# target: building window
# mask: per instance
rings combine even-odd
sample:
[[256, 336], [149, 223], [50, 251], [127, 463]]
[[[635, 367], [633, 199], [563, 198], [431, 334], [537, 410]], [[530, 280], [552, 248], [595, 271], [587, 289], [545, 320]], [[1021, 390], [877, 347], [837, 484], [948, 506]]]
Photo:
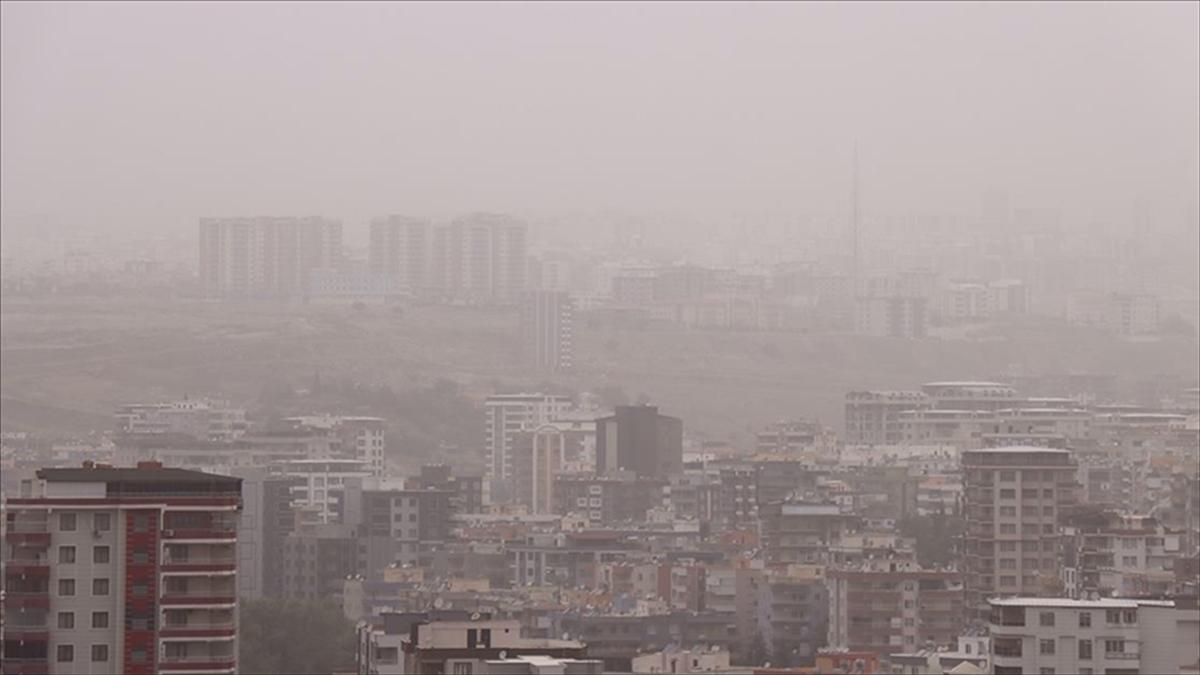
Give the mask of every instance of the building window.
[[1086, 611], [1079, 614], [1078, 623], [1079, 627], [1084, 628], [1091, 627], [1091, 613]]
[[1015, 489], [1000, 489], [1000, 499], [1006, 499], [1010, 500], [1016, 498], [1016, 494]]
[[1106, 622], [1111, 625], [1116, 625], [1120, 624], [1120, 610], [1110, 609], [1106, 611]]
[[1042, 655], [1055, 655], [1055, 641], [1052, 639], [1043, 639], [1039, 641], [1039, 653]]
[[1004, 482], [1015, 482], [1015, 471], [999, 471], [999, 481]]
[[58, 594], [61, 596], [75, 596], [75, 579], [59, 579], [58, 588]]
[[1040, 667], [1039, 670], [1039, 675], [1055, 675], [1055, 669], [1051, 667]]
[[110, 514], [104, 513], [98, 513], [93, 515], [93, 529], [98, 532], [107, 531], [111, 531], [111, 518]]
[[131, 652], [131, 662], [136, 663], [145, 663], [147, 660], [147, 650], [140, 648], [134, 648]]
[[73, 662], [74, 658], [73, 645], [58, 645], [56, 651], [56, 662]]
[[74, 619], [74, 612], [59, 612], [57, 615], [57, 627], [60, 629], [73, 629], [75, 624]]
[[1125, 649], [1124, 640], [1105, 640], [1105, 654], [1115, 654], [1124, 653]]
[[1128, 624], [1137, 624], [1137, 614], [1135, 609], [1128, 609], [1123, 611], [1123, 623]]
[[149, 594], [149, 588], [147, 582], [135, 582], [132, 586], [132, 594], [136, 597], [142, 597]]
[[76, 514], [72, 513], [63, 513], [59, 515], [59, 531], [76, 531]]
[[453, 663], [453, 675], [472, 675], [472, 663], [460, 663]]
[[109, 595], [109, 579], [105, 578], [97, 578], [93, 580], [93, 590], [92, 592], [94, 596], [105, 596]]
[[96, 645], [92, 645], [91, 650], [91, 660], [94, 662], [107, 662], [109, 659], [109, 649], [107, 644], [98, 644]]
[[132, 564], [141, 565], [149, 564], [149, 555], [147, 551], [143, 550], [135, 550], [132, 554]]
[[109, 616], [107, 612], [101, 612], [92, 612], [92, 628], [97, 628], [101, 629], [109, 627]]
[[110, 548], [107, 546], [95, 546], [93, 549], [93, 563], [98, 564], [106, 564], [110, 562]]
[[133, 528], [134, 532], [141, 533], [147, 532], [149, 529], [149, 516], [142, 514], [133, 516]]
[[1091, 640], [1078, 640], [1078, 660], [1092, 660], [1092, 653], [1093, 645]]
[[76, 561], [76, 550], [74, 546], [60, 546], [59, 549], [58, 564], [74, 564]]

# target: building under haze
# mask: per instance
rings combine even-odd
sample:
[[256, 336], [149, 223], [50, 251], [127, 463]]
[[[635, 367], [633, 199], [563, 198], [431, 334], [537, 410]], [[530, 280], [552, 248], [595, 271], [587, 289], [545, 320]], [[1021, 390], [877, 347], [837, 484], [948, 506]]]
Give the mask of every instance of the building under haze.
[[983, 619], [988, 616], [988, 599], [995, 597], [1052, 595], [1060, 583], [1060, 540], [1059, 525], [1063, 510], [1075, 502], [1076, 463], [1068, 450], [1022, 446], [963, 451], [961, 458], [964, 486], [964, 510], [966, 528], [963, 543], [965, 610], [968, 616]]
[[430, 246], [429, 223], [423, 219], [399, 215], [391, 215], [371, 221], [368, 261], [370, 273], [390, 276], [399, 287], [411, 293], [417, 294], [425, 291], [429, 283]]
[[485, 400], [485, 444], [486, 462], [485, 477], [488, 487], [490, 501], [506, 502], [511, 494], [516, 465], [514, 454], [516, 437], [519, 433], [532, 430], [561, 417], [572, 406], [569, 397], [545, 394], [523, 394], [501, 394], [490, 396]]
[[136, 468], [111, 468], [86, 462], [82, 467], [41, 469], [7, 500], [5, 552], [5, 625], [3, 665], [5, 673], [45, 673], [118, 672], [140, 675], [167, 672], [235, 673], [237, 666], [238, 590], [237, 537], [241, 479], [142, 463]]
[[574, 305], [569, 295], [561, 291], [532, 290], [523, 292], [521, 303], [521, 349], [526, 363], [540, 372], [556, 373], [571, 370], [573, 363], [573, 328]]
[[602, 473], [612, 470], [623, 469], [635, 472], [638, 476], [663, 478], [682, 471], [682, 421], [678, 418], [659, 414], [656, 406], [636, 405], [615, 407], [614, 415], [597, 420], [596, 471]]
[[431, 274], [433, 290], [447, 301], [475, 304], [506, 304], [515, 303], [525, 288], [529, 263], [527, 248], [527, 225], [511, 217], [497, 214], [478, 213], [458, 218], [435, 229], [432, 244]]
[[317, 217], [254, 217], [250, 218], [201, 218], [199, 226], [199, 270], [203, 293], [208, 298], [237, 299], [303, 299], [309, 291], [311, 274], [316, 270], [332, 268], [340, 264], [342, 255], [342, 227], [340, 222]]

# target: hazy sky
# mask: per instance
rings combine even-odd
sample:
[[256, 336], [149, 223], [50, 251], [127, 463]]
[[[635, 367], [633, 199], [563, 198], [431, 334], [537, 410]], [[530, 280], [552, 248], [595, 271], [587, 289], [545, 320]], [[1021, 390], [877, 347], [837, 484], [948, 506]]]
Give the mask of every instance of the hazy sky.
[[379, 212], [440, 214], [479, 209], [548, 212], [559, 210], [836, 211], [845, 207], [852, 144], [862, 147], [864, 192], [873, 210], [959, 209], [976, 214], [982, 190], [1006, 188], [1016, 203], [1060, 206], [1072, 214], [1125, 213], [1134, 198], [1149, 197], [1160, 212], [1177, 213], [1196, 196], [1199, 136], [1200, 16], [1197, 3], [805, 4], [441, 4], [3, 3], [2, 200], [6, 226], [33, 212], [96, 229], [192, 228], [201, 214], [320, 214], [344, 218], [349, 228]]

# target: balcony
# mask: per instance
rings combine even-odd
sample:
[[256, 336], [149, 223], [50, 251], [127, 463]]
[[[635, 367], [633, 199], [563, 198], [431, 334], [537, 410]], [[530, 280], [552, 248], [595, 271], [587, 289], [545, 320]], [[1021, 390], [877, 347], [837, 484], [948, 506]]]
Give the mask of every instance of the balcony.
[[163, 529], [161, 535], [164, 540], [175, 541], [236, 541], [236, 527], [216, 525], [211, 527], [167, 528]]
[[188, 574], [206, 575], [211, 574], [226, 574], [235, 573], [237, 569], [237, 560], [232, 557], [174, 560], [167, 558], [161, 565], [162, 572], [179, 575]]
[[40, 548], [49, 547], [51, 534], [43, 528], [41, 531], [19, 531], [9, 530], [5, 532], [5, 540], [15, 547], [27, 547]]
[[20, 577], [29, 577], [40, 578], [49, 576], [49, 559], [44, 555], [21, 555], [17, 554], [10, 558], [5, 565], [5, 576], [9, 578]]
[[177, 641], [188, 640], [212, 640], [236, 637], [237, 628], [233, 621], [213, 623], [198, 622], [180, 626], [171, 626], [160, 628], [159, 633], [159, 638], [171, 638]]
[[49, 671], [48, 659], [44, 658], [12, 658], [6, 657], [0, 664], [0, 672], [3, 675], [48, 675]]
[[161, 659], [157, 665], [160, 671], [180, 672], [233, 672], [236, 668], [236, 659], [233, 655], [223, 656], [200, 655], [194, 656], [167, 656]]
[[236, 601], [236, 592], [232, 589], [224, 590], [175, 592], [165, 592], [160, 602], [162, 606], [174, 605], [178, 606], [199, 605], [234, 605]]
[[18, 591], [10, 590], [5, 594], [6, 613], [14, 610], [33, 609], [39, 609], [48, 610], [50, 605], [50, 599], [48, 590], [36, 591]]

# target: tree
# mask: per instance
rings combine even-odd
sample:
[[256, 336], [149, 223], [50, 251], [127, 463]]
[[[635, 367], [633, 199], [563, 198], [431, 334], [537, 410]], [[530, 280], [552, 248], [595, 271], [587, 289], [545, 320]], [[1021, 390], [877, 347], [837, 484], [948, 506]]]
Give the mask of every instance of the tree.
[[354, 669], [356, 646], [355, 626], [336, 605], [321, 601], [292, 601], [276, 599], [242, 601], [240, 611], [239, 672], [249, 675], [263, 675], [279, 673], [293, 673], [298, 675], [323, 674]]
[[740, 665], [755, 667], [761, 667], [767, 662], [769, 655], [769, 650], [761, 633], [756, 631], [751, 642], [747, 645], [743, 645], [740, 650]]
[[958, 539], [964, 528], [964, 521], [960, 518], [939, 513], [930, 515], [906, 518], [900, 522], [899, 527], [902, 536], [915, 538], [918, 562], [923, 566], [948, 565], [953, 561]]

